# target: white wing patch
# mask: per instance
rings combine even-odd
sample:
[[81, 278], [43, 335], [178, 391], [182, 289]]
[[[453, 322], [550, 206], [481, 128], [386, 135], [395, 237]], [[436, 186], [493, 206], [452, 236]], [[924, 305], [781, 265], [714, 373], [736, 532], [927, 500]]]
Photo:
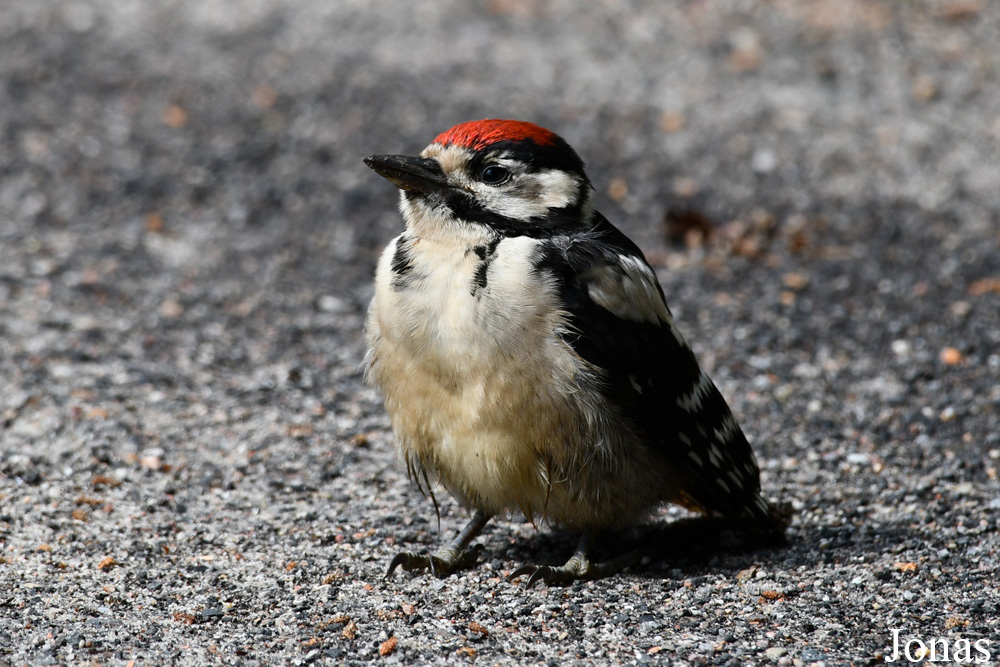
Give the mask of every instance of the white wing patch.
[[701, 410], [703, 401], [710, 391], [713, 385], [711, 379], [703, 370], [699, 369], [700, 372], [698, 380], [691, 391], [681, 396], [677, 400], [677, 405], [690, 414], [695, 414]]
[[735, 419], [731, 415], [727, 415], [719, 429], [714, 429], [713, 434], [717, 442], [721, 444], [728, 444], [739, 430], [739, 426]]
[[709, 444], [708, 450], [709, 458], [713, 466], [721, 470], [724, 459], [721, 450], [714, 444]]
[[617, 265], [602, 265], [584, 273], [583, 278], [587, 285], [588, 295], [595, 303], [622, 319], [659, 325], [669, 322], [669, 315], [664, 301], [659, 292], [655, 275], [648, 265], [638, 258], [619, 255]]

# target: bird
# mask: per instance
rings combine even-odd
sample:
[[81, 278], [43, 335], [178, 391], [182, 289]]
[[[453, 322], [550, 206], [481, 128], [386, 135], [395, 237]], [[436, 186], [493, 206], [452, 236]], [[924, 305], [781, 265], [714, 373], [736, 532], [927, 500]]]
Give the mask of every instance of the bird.
[[577, 152], [558, 134], [528, 121], [487, 119], [461, 123], [438, 135], [419, 155], [371, 155], [363, 163], [397, 187], [404, 230], [387, 244], [377, 263], [374, 292], [365, 323], [365, 380], [381, 392], [392, 426], [396, 450], [411, 480], [437, 504], [432, 487], [440, 485], [472, 514], [459, 534], [433, 553], [399, 552], [391, 561], [387, 576], [399, 567], [443, 576], [474, 566], [482, 548], [473, 542], [493, 517], [521, 516], [535, 524], [540, 521], [581, 535], [575, 551], [563, 565], [525, 564], [508, 575], [553, 585], [613, 575], [636, 561], [633, 553], [597, 563], [592, 554], [600, 535], [643, 522], [658, 508], [669, 503], [728, 520], [761, 535], [783, 535], [785, 518], [761, 493], [759, 468], [751, 447], [721, 393], [700, 365], [674, 320], [657, 277], [638, 246], [594, 208], [595, 191]]

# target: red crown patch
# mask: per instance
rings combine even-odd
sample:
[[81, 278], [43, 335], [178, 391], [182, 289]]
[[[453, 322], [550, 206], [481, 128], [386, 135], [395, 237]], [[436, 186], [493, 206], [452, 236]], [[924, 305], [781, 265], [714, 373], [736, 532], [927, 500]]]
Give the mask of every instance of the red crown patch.
[[456, 145], [478, 151], [492, 144], [502, 141], [520, 141], [529, 140], [540, 146], [550, 146], [556, 143], [557, 136], [549, 130], [529, 122], [513, 120], [487, 119], [459, 124], [436, 137], [434, 143], [445, 145]]

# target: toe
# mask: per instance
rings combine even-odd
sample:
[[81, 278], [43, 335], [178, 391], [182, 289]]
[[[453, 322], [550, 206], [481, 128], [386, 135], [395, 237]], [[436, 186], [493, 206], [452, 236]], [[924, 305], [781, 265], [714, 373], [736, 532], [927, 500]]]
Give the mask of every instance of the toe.
[[567, 566], [555, 567], [544, 565], [523, 565], [508, 575], [507, 579], [511, 581], [519, 577], [527, 575], [526, 588], [530, 588], [535, 584], [541, 581], [547, 585], [566, 584], [585, 577], [583, 573]]
[[453, 549], [447, 547], [440, 549], [432, 555], [418, 554], [411, 552], [401, 552], [395, 555], [389, 565], [386, 575], [387, 578], [398, 568], [408, 571], [427, 569], [436, 577], [442, 578], [458, 570], [474, 566], [484, 549], [481, 545], [476, 545], [458, 553]]
[[539, 581], [542, 581], [548, 585], [550, 585], [557, 569], [549, 566], [539, 566], [531, 575], [525, 584], [526, 588], [530, 588]]
[[524, 575], [532, 575], [539, 569], [538, 566], [532, 565], [523, 565], [507, 575], [507, 580], [512, 581]]
[[388, 578], [399, 566], [407, 571], [427, 566], [428, 557], [418, 555], [411, 552], [399, 552], [392, 560], [389, 565], [386, 575]]

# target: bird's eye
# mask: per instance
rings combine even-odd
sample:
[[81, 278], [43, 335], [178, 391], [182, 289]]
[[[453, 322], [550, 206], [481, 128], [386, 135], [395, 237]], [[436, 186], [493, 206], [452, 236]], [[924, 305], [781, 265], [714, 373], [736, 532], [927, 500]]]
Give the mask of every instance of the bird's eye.
[[487, 185], [499, 185], [508, 180], [511, 174], [507, 168], [499, 165], [488, 165], [480, 172], [480, 180]]

